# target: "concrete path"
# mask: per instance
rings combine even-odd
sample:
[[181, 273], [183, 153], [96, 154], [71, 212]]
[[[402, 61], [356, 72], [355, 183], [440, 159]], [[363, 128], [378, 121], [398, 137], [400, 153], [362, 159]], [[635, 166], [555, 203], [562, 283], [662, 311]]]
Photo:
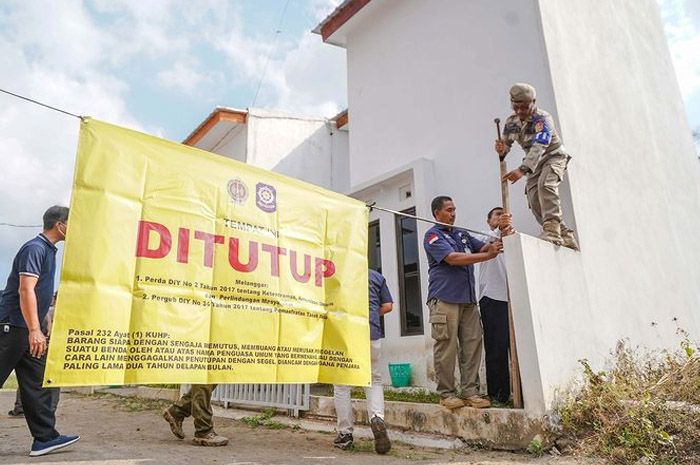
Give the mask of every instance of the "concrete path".
[[[396, 439], [402, 436], [396, 432], [389, 434], [395, 439], [393, 448], [389, 455], [379, 456], [374, 453], [372, 442], [363, 438], [369, 436], [369, 430], [359, 429], [356, 450], [351, 452], [334, 449], [331, 445], [334, 434], [303, 429], [322, 429], [323, 425], [312, 425], [306, 421], [295, 428], [283, 417], [274, 425], [282, 429], [254, 428], [234, 418], [215, 418], [216, 432], [230, 438], [230, 445], [220, 448], [204, 448], [191, 445], [188, 440], [181, 441], [172, 436], [167, 425], [160, 416], [160, 409], [165, 403], [131, 398], [97, 397], [63, 393], [57, 414], [59, 431], [68, 434], [79, 434], [83, 437], [76, 445], [54, 454], [32, 459], [27, 456], [31, 441], [24, 419], [8, 418], [6, 412], [12, 408], [14, 393], [10, 391], [0, 391], [0, 464], [109, 465], [155, 464], [182, 465], [210, 464], [223, 465], [342, 465], [351, 464], [374, 465], [416, 464], [435, 465], [584, 465], [600, 464], [600, 461], [584, 461], [571, 458], [553, 457], [533, 458], [525, 455], [464, 449], [456, 450], [421, 447], [399, 443]], [[191, 421], [186, 421], [185, 430], [190, 439], [193, 429]], [[433, 438], [437, 447], [447, 444], [439, 438]]]

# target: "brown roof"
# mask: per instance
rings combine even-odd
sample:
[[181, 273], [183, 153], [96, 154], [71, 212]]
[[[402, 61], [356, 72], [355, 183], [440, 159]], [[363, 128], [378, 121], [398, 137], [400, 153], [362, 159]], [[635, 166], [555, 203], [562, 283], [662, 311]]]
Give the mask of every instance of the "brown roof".
[[372, 0], [346, 0], [340, 5], [313, 30], [315, 32], [320, 34], [324, 42], [335, 32], [354, 16], [358, 12]]
[[218, 107], [186, 138], [183, 142], [184, 145], [195, 145], [201, 138], [205, 136], [208, 131], [218, 123], [222, 121], [225, 121], [242, 124], [246, 124], [248, 111], [222, 107]]

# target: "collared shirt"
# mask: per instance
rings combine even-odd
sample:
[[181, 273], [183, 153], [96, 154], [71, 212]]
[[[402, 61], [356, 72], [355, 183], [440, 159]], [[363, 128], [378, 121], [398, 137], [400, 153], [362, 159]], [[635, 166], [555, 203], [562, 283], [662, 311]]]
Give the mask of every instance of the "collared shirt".
[[466, 232], [452, 229], [448, 229], [435, 225], [427, 231], [424, 238], [424, 247], [427, 256], [429, 268], [428, 272], [429, 278], [428, 300], [437, 299], [451, 303], [476, 303], [474, 265], [455, 266], [449, 264], [443, 260], [452, 252], [465, 253], [478, 253], [485, 243], [473, 237]]
[[35, 288], [37, 303], [38, 318], [40, 323], [44, 321], [53, 297], [54, 289], [55, 261], [57, 249], [55, 245], [41, 233], [39, 235], [26, 243], [21, 247], [14, 259], [11, 271], [5, 288], [0, 299], [0, 322], [9, 322], [12, 326], [27, 327], [21, 312], [19, 293], [19, 283], [21, 275], [32, 276], [38, 278]]
[[386, 280], [381, 274], [371, 268], [368, 275], [369, 287], [369, 310], [370, 336], [371, 340], [377, 340], [381, 338], [380, 309], [381, 305], [393, 302], [392, 297], [386, 284]]
[[[506, 302], [508, 301], [507, 277], [506, 273], [505, 258], [504, 254], [499, 254], [493, 259], [479, 263], [479, 299], [485, 296], [491, 299]], [[497, 227], [496, 229], [490, 230], [496, 235], [500, 236], [500, 232]]]
[[503, 139], [506, 145], [506, 154], [516, 141], [526, 153], [522, 163], [531, 173], [535, 171], [541, 159], [545, 155], [559, 151], [563, 151], [562, 144], [551, 115], [545, 111], [538, 108], [522, 122], [516, 113], [508, 117], [505, 123], [503, 133]]

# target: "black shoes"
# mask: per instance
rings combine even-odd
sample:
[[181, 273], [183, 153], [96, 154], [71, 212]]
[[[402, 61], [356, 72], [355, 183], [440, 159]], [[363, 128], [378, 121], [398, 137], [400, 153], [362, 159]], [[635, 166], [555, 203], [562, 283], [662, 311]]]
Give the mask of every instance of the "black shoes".
[[333, 442], [333, 446], [340, 449], [345, 450], [350, 449], [353, 445], [353, 437], [351, 433], [339, 433]]

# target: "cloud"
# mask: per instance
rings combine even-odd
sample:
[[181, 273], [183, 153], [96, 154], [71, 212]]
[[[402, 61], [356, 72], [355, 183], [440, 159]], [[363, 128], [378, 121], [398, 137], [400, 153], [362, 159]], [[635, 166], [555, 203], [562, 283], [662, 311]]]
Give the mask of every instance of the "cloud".
[[[141, 130], [150, 130], [128, 111], [125, 96], [128, 86], [103, 67], [110, 52], [117, 45], [112, 38], [103, 34], [79, 1], [61, 2], [21, 2], [5, 5], [0, 25], [0, 54], [3, 72], [0, 76], [0, 87], [79, 114], [90, 115]], [[0, 178], [0, 222], [35, 225], [40, 224], [44, 210], [55, 203], [68, 206], [79, 126], [79, 120], [0, 93], [0, 159], [2, 163]], [[18, 246], [41, 229], [0, 227], [0, 276], [5, 277]]]
[[347, 92], [345, 50], [340, 48], [324, 44], [318, 35], [311, 33], [311, 29], [335, 8], [341, 0], [316, 0], [308, 5], [307, 11], [314, 22], [307, 30], [297, 37], [289, 37], [283, 31], [275, 37], [264, 38], [243, 36], [238, 29], [231, 31], [227, 37], [218, 47], [226, 56], [230, 62], [231, 70], [253, 85], [255, 90], [261, 81], [260, 94], [254, 106], [274, 108], [297, 114], [305, 114], [313, 116], [333, 116], [346, 106]]
[[171, 68], [160, 71], [157, 75], [157, 79], [159, 83], [169, 89], [182, 92], [186, 94], [194, 94], [199, 87], [206, 84], [211, 85], [223, 82], [222, 73], [210, 72], [202, 72], [198, 71], [201, 67], [197, 60], [182, 60], [175, 62]]
[[693, 0], [659, 0], [665, 31], [681, 91], [686, 99], [692, 94], [700, 90], [700, 47], [700, 7]]

